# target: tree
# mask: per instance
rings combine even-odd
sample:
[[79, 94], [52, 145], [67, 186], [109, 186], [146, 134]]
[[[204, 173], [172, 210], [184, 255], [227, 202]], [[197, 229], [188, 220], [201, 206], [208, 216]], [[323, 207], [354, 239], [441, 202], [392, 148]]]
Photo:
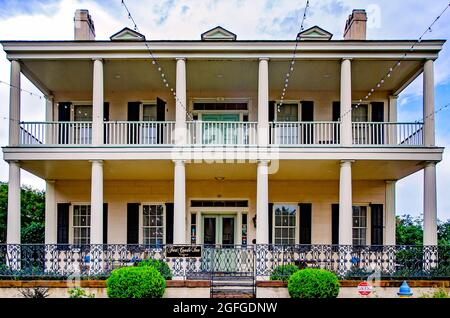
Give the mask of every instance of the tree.
[[[25, 185], [21, 190], [21, 233], [22, 243], [44, 243], [44, 233], [45, 211], [45, 192], [40, 190], [33, 189]], [[8, 196], [8, 187], [7, 183], [0, 182], [0, 243], [6, 243], [7, 206]]]
[[[404, 215], [400, 216], [397, 216], [396, 231], [396, 245], [423, 245], [423, 226], [422, 228], [423, 221], [422, 217], [413, 217], [409, 215]], [[450, 219], [445, 222], [438, 221], [438, 245], [443, 246], [450, 246]]]

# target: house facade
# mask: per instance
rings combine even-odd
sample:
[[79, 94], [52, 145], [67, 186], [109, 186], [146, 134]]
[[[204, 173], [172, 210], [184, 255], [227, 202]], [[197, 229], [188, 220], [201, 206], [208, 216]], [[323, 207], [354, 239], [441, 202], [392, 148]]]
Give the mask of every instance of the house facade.
[[[300, 40], [294, 56], [295, 40], [257, 41], [238, 40], [236, 35], [220, 27], [209, 30], [195, 41], [155, 41], [126, 28], [113, 35], [109, 41], [96, 41], [93, 21], [86, 10], [77, 10], [75, 18], [75, 41], [2, 41], [3, 48], [11, 62], [9, 144], [3, 147], [4, 158], [9, 164], [9, 182], [7, 244], [20, 244], [20, 169], [46, 180], [46, 244], [104, 244], [246, 246], [254, 244], [293, 245], [395, 246], [395, 189], [397, 180], [424, 169], [424, 245], [437, 245], [436, 164], [442, 159], [443, 149], [435, 144], [434, 63], [445, 41], [440, 40], [366, 40], [366, 12], [357, 9], [349, 16], [343, 40], [333, 40], [330, 33], [316, 26], [299, 34]], [[399, 122], [397, 118], [397, 97], [419, 74], [423, 74], [423, 121]], [[46, 95], [46, 122], [21, 122], [20, 75], [24, 75]]]

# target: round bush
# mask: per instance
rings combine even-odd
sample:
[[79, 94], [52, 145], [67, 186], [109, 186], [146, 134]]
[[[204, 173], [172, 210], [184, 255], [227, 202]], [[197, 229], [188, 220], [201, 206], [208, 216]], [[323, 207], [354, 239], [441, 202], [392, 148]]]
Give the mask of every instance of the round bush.
[[125, 267], [113, 270], [106, 282], [108, 297], [113, 298], [161, 298], [165, 292], [166, 284], [165, 280], [158, 271], [158, 270], [151, 266], [144, 266], [142, 267]]
[[340, 286], [338, 278], [334, 273], [321, 269], [308, 269], [310, 268], [296, 271], [290, 278], [288, 282], [288, 292], [292, 298], [336, 298], [338, 295]]
[[280, 265], [275, 267], [270, 276], [270, 280], [280, 280], [286, 282], [288, 281], [291, 275], [300, 270], [299, 269], [296, 265], [290, 264], [286, 264], [288, 265]]
[[157, 269], [164, 279], [169, 280], [171, 280], [173, 276], [170, 268], [167, 263], [161, 260], [153, 259], [149, 259], [141, 262], [140, 262], [138, 266], [142, 267], [143, 266], [151, 266]]

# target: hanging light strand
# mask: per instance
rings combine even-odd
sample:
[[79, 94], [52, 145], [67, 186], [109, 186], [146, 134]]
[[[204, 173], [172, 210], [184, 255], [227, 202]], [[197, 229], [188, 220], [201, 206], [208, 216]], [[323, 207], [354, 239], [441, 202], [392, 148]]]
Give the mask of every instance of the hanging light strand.
[[[365, 98], [360, 98], [358, 102], [355, 106], [356, 109], [363, 103], [368, 101], [372, 94], [384, 84], [392, 75], [395, 70], [400, 67], [401, 63], [405, 60], [409, 53], [414, 51], [414, 48], [420, 43], [421, 43], [426, 34], [432, 32], [432, 29], [436, 23], [444, 14], [450, 7], [450, 1], [436, 18], [432, 22], [424, 31], [417, 40], [413, 43], [409, 49], [409, 51], [404, 53], [401, 58], [391, 65], [388, 70], [383, 77], [379, 80], [375, 86], [370, 89], [364, 97]], [[347, 111], [341, 116], [342, 118], [352, 113], [352, 107], [351, 109]]]
[[282, 106], [289, 85], [289, 81], [294, 70], [295, 61], [297, 54], [298, 47], [300, 42], [300, 34], [304, 29], [304, 24], [307, 16], [307, 12], [309, 7], [309, 0], [307, 0], [303, 14], [300, 26], [300, 31], [297, 33], [296, 38], [295, 46], [294, 48], [293, 55], [289, 62], [289, 66], [284, 78], [282, 91], [280, 99], [280, 103], [277, 106], [277, 112], [280, 112], [280, 106]]
[[0, 84], [6, 85], [7, 86], [12, 87], [19, 90], [23, 93], [28, 94], [28, 95], [36, 97], [42, 100], [42, 99], [46, 99], [46, 96], [29, 91], [30, 90], [23, 89], [11, 84], [0, 80]]
[[[180, 105], [184, 110], [189, 120], [193, 120], [193, 116], [188, 110], [185, 104], [181, 102], [177, 96], [176, 90], [171, 86], [169, 82], [162, 66], [156, 58], [153, 53], [147, 41], [144, 41], [144, 44], [150, 56], [152, 65], [154, 65], [158, 72], [160, 76], [164, 86], [165, 87], [170, 90], [171, 94], [172, 94], [175, 101], [176, 105]], [[137, 24], [124, 0], [121, 0], [121, 3], [127, 13], [128, 18], [131, 22], [135, 31], [141, 33]]]

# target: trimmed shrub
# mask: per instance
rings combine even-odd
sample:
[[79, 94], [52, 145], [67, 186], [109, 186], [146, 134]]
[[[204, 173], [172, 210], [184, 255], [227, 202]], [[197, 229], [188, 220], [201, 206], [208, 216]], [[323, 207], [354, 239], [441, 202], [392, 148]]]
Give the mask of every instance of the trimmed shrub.
[[338, 295], [340, 287], [338, 277], [333, 273], [323, 269], [312, 269], [308, 268], [295, 272], [290, 278], [288, 282], [288, 291], [292, 299], [293, 298], [336, 298]]
[[160, 298], [163, 296], [166, 286], [166, 282], [158, 270], [151, 266], [143, 266], [141, 267], [123, 267], [112, 271], [110, 276], [106, 282], [108, 297], [113, 298]]
[[162, 275], [165, 280], [171, 280], [173, 276], [170, 268], [167, 263], [161, 260], [153, 259], [150, 259], [140, 262], [138, 266], [142, 267], [143, 266], [151, 266], [157, 269], [161, 275]]
[[286, 282], [288, 281], [291, 275], [298, 271], [299, 271], [299, 269], [296, 265], [292, 264], [288, 264], [284, 265], [280, 265], [275, 267], [270, 276], [270, 280], [280, 280]]

